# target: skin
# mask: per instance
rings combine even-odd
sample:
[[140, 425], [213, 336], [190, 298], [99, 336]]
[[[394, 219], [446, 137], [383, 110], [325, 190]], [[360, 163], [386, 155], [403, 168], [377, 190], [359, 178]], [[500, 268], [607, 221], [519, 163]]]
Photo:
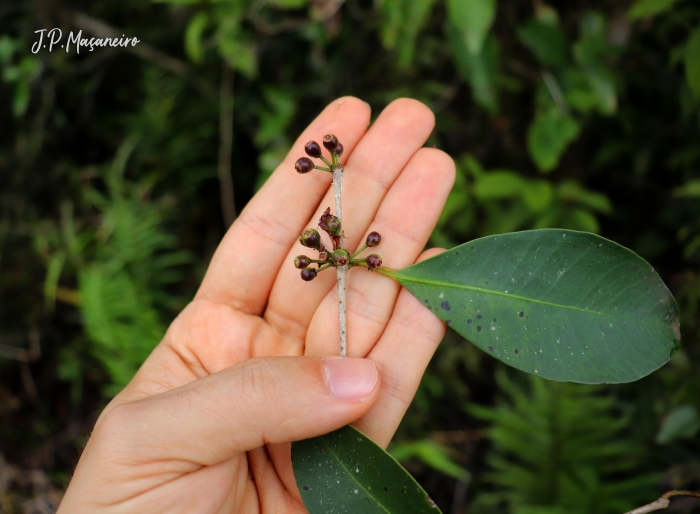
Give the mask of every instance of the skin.
[[[425, 369], [446, 330], [444, 324], [392, 280], [364, 269], [351, 269], [348, 282], [348, 360], [323, 357], [338, 355], [337, 301], [334, 270], [322, 272], [311, 283], [302, 281], [293, 264], [294, 256], [311, 252], [296, 241], [306, 227], [315, 227], [322, 212], [334, 202], [330, 174], [319, 170], [300, 176], [293, 168], [307, 141], [335, 133], [345, 148], [341, 161], [345, 166], [343, 198], [345, 244], [350, 253], [363, 244], [369, 231], [381, 233], [382, 243], [371, 251], [382, 256], [384, 265], [398, 269], [440, 252], [436, 249], [421, 253], [440, 214], [454, 180], [455, 168], [451, 158], [439, 150], [423, 147], [434, 126], [434, 116], [424, 104], [403, 98], [388, 105], [369, 129], [370, 106], [354, 97], [344, 97], [328, 105], [301, 135], [282, 164], [242, 212], [220, 243], [196, 296], [176, 319], [129, 385], [111, 401], [97, 421], [58, 513], [184, 512], [213, 513], [306, 513], [294, 480], [290, 456], [290, 442], [320, 435], [350, 423], [386, 448], [414, 395]], [[344, 397], [340, 383], [353, 385]]]

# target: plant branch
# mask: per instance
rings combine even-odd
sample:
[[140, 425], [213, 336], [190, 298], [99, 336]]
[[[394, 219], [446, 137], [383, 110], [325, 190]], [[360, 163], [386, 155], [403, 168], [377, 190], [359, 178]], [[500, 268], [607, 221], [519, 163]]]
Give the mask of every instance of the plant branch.
[[648, 504], [627, 512], [624, 514], [645, 514], [659, 510], [666, 509], [670, 503], [669, 498], [680, 496], [700, 498], [700, 493], [696, 492], [688, 491], [671, 490], [664, 494], [657, 500]]
[[[187, 63], [172, 57], [143, 42], [139, 42], [136, 46], [128, 46], [123, 49], [174, 74], [182, 77], [190, 81], [206, 96], [211, 96], [216, 93], [209, 83], [194, 74]], [[124, 30], [115, 28], [96, 18], [80, 12], [65, 12], [62, 17], [69, 19], [71, 23], [79, 29], [84, 30], [99, 38], [118, 38], [124, 34]]]
[[624, 514], [646, 514], [655, 511], [665, 509], [669, 506], [669, 500], [665, 498], [660, 498], [656, 500], [656, 501], [633, 510]]
[[[348, 265], [336, 267], [337, 275], [338, 309], [339, 313], [340, 357], [346, 357], [347, 335], [347, 315], [346, 284]], [[341, 201], [343, 169], [342, 165], [337, 165], [332, 168], [336, 216], [340, 222], [342, 228], [342, 210]], [[339, 239], [339, 247], [344, 250], [343, 233]]]
[[555, 105], [562, 115], [568, 116], [570, 113], [562, 91], [557, 81], [549, 71], [542, 71], [541, 73], [543, 81]]
[[233, 70], [225, 63], [223, 66], [220, 90], [220, 125], [219, 130], [220, 134], [218, 158], [218, 175], [220, 186], [220, 194], [222, 211], [225, 227], [230, 227], [236, 217], [236, 210], [234, 196], [234, 189], [231, 166], [233, 135], [233, 112], [234, 106], [233, 85], [234, 75]]

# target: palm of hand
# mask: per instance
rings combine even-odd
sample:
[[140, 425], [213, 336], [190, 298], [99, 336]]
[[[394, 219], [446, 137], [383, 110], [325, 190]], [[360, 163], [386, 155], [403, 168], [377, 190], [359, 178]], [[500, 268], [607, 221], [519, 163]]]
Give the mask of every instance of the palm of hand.
[[[90, 512], [305, 512], [292, 474], [289, 441], [306, 437], [298, 412], [281, 416], [282, 422], [271, 428], [264, 418], [280, 415], [288, 401], [278, 395], [274, 405], [261, 405], [238, 413], [252, 426], [268, 426], [262, 431], [240, 429], [240, 419], [228, 442], [222, 442], [221, 427], [237, 408], [203, 393], [215, 376], [255, 357], [338, 355], [338, 333], [335, 273], [322, 273], [310, 284], [301, 281], [292, 261], [302, 248], [295, 239], [306, 226], [315, 226], [321, 212], [333, 202], [329, 174], [317, 171], [301, 177], [292, 171], [306, 141], [332, 131], [345, 145], [346, 166], [343, 196], [345, 243], [350, 252], [362, 244], [368, 231], [377, 230], [383, 237], [379, 250], [386, 264], [397, 268], [411, 264], [419, 257], [443, 206], [453, 180], [454, 166], [450, 158], [440, 151], [421, 148], [433, 127], [433, 115], [420, 103], [403, 99], [389, 105], [368, 131], [369, 107], [354, 98], [343, 98], [328, 106], [301, 136], [284, 162], [242, 213], [219, 246], [197, 296], [172, 324], [163, 340], [130, 383], [104, 410], [70, 487], [92, 482], [88, 490], [75, 493], [69, 489], [64, 504], [90, 506]], [[373, 406], [358, 407], [365, 414], [353, 424], [385, 448], [412, 399], [423, 372], [445, 330], [444, 325], [390, 279], [362, 270], [353, 270], [348, 279], [348, 357], [369, 357], [381, 374], [381, 390]], [[274, 385], [262, 379], [267, 362], [260, 358], [229, 397], [241, 399]], [[331, 411], [313, 413], [317, 433], [324, 433], [356, 419], [338, 419]], [[167, 420], [159, 431], [145, 419]], [[196, 426], [197, 437], [187, 436], [189, 424]], [[290, 399], [296, 391], [285, 391]]]

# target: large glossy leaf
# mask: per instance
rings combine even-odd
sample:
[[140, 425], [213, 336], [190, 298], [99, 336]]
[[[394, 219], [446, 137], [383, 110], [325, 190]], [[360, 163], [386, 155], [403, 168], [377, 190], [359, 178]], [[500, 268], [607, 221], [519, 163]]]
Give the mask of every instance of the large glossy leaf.
[[613, 242], [593, 234], [559, 229], [545, 229], [491, 236], [475, 240], [402, 270], [379, 269], [382, 273], [396, 280], [455, 330], [480, 348], [513, 367], [551, 380], [587, 383], [619, 383], [637, 380], [663, 365], [680, 347], [679, 318], [676, 303], [669, 291], [649, 264], [633, 252]]
[[416, 481], [398, 463], [395, 459], [354, 427], [347, 426], [328, 434], [292, 444], [292, 462], [296, 481], [304, 503], [310, 514], [344, 513], [349, 514], [437, 514], [441, 512]]

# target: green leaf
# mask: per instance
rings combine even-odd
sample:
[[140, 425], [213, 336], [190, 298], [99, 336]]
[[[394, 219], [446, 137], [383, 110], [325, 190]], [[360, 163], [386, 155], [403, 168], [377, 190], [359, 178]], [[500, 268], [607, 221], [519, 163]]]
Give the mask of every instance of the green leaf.
[[521, 196], [523, 189], [526, 185], [526, 181], [515, 172], [505, 171], [495, 171], [484, 174], [476, 181], [474, 188], [474, 192], [476, 196], [483, 200], [509, 198]]
[[535, 55], [538, 60], [543, 64], [547, 66], [559, 66], [567, 63], [568, 49], [568, 44], [566, 36], [561, 28], [557, 24], [548, 23], [532, 20], [524, 26], [519, 28], [517, 32], [519, 38]]
[[472, 88], [473, 97], [476, 102], [490, 112], [494, 113], [498, 110], [496, 83], [496, 70], [499, 54], [498, 44], [491, 34], [487, 39], [481, 53], [475, 54], [469, 51], [456, 28], [448, 23], [446, 29], [452, 52], [455, 65], [462, 78], [468, 82]]
[[633, 381], [645, 376], [661, 366], [677, 351], [680, 338], [678, 309], [673, 297], [650, 265], [633, 252], [613, 242], [593, 234], [559, 229], [545, 229], [485, 237], [460, 246], [425, 261], [401, 270], [379, 269], [382, 273], [399, 282], [435, 314], [472, 343], [513, 367], [551, 380], [587, 383], [620, 383]]
[[202, 61], [204, 50], [202, 44], [202, 35], [209, 21], [208, 13], [200, 12], [192, 18], [185, 32], [185, 49], [187, 54], [193, 62], [198, 63]]
[[240, 38], [233, 34], [229, 34], [220, 42], [219, 51], [221, 55], [231, 67], [242, 73], [247, 79], [252, 79], [257, 75], [258, 67], [257, 46], [254, 42]]
[[593, 90], [590, 77], [584, 71], [571, 67], [564, 73], [562, 83], [567, 104], [578, 111], [585, 114], [601, 106], [601, 99], [598, 93]]
[[696, 95], [700, 95], [700, 28], [697, 28], [690, 37], [686, 46], [685, 55], [685, 64], [687, 80], [691, 88]]
[[308, 4], [308, 0], [268, 0], [268, 5], [284, 9], [299, 9], [304, 7]]
[[13, 115], [18, 118], [24, 115], [29, 105], [30, 97], [30, 88], [28, 82], [24, 81], [21, 81], [16, 83], [12, 105]]
[[352, 514], [423, 513], [441, 513], [416, 481], [400, 465], [395, 459], [354, 427], [346, 426], [332, 433], [292, 444], [292, 463], [297, 484], [304, 503], [310, 514], [324, 514], [335, 512]]
[[449, 448], [434, 441], [428, 440], [419, 440], [419, 441], [404, 443], [398, 443], [389, 449], [389, 453], [398, 461], [405, 461], [413, 457], [416, 457], [429, 466], [441, 472], [458, 480], [464, 481], [469, 479], [470, 473], [465, 469], [454, 462], [450, 457], [451, 452]]
[[19, 47], [17, 41], [13, 39], [6, 35], [3, 35], [0, 39], [0, 61], [3, 65], [7, 65], [11, 61], [12, 57], [15, 52]]
[[600, 193], [586, 189], [576, 181], [566, 180], [559, 184], [557, 191], [560, 198], [565, 201], [579, 203], [593, 210], [604, 213], [612, 213], [612, 204], [606, 196]]
[[528, 182], [523, 191], [523, 198], [529, 209], [535, 212], [540, 212], [547, 208], [551, 204], [554, 194], [552, 185], [548, 182], [544, 180]]
[[53, 312], [55, 307], [56, 293], [59, 281], [66, 259], [66, 255], [64, 251], [60, 251], [52, 255], [47, 266], [47, 272], [44, 284], [44, 292], [45, 306], [49, 312]]
[[573, 209], [566, 212], [561, 221], [559, 226], [561, 227], [588, 232], [596, 233], [600, 233], [600, 226], [595, 216], [587, 210], [583, 209]]
[[697, 411], [693, 406], [688, 405], [684, 405], [675, 409], [665, 418], [661, 427], [656, 437], [656, 442], [660, 444], [667, 444], [675, 440], [693, 438], [700, 430], [700, 417]]
[[546, 110], [538, 112], [528, 131], [527, 142], [529, 152], [533, 160], [540, 170], [544, 172], [552, 171], [557, 165], [563, 153], [570, 143], [578, 137], [580, 130], [580, 125], [576, 120], [569, 116], [561, 113], [554, 105]]
[[385, 0], [378, 3], [382, 14], [382, 23], [381, 32], [383, 46], [388, 49], [398, 49], [398, 68], [407, 70], [412, 61], [418, 35], [428, 21], [435, 0]]
[[700, 198], [700, 179], [695, 179], [689, 181], [681, 186], [673, 190], [674, 197], [679, 198]]
[[679, 0], [637, 0], [637, 2], [632, 6], [628, 12], [628, 17], [631, 19], [637, 19], [651, 17], [671, 9]]
[[580, 66], [591, 91], [597, 98], [598, 109], [603, 114], [609, 115], [615, 113], [618, 107], [617, 90], [613, 73], [604, 63], [616, 54], [616, 49], [607, 40], [605, 29], [606, 25], [605, 20], [598, 16], [590, 13], [583, 18], [581, 25], [581, 31], [584, 35], [576, 43], [573, 48], [573, 53], [576, 61]]
[[486, 37], [495, 19], [496, 5], [495, 0], [448, 0], [447, 5], [448, 16], [450, 24], [458, 30], [469, 52], [473, 54], [480, 54], [485, 43]]

